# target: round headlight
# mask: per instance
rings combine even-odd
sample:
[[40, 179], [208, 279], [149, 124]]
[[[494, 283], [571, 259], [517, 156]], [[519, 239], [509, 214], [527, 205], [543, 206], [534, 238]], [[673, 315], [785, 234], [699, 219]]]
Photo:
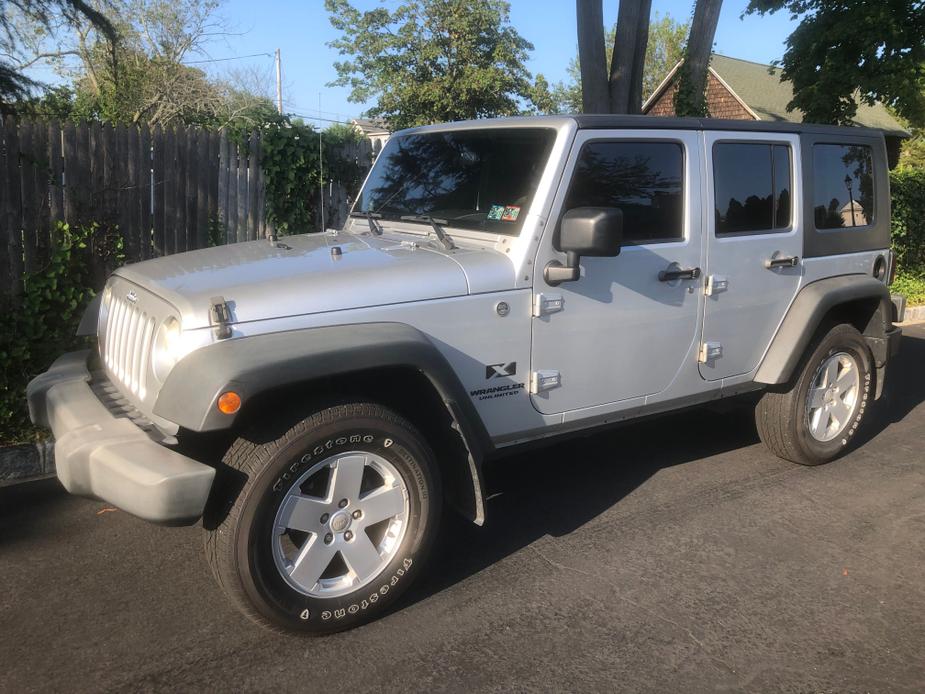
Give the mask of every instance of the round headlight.
[[181, 343], [180, 339], [181, 333], [180, 324], [178, 320], [172, 317], [162, 323], [156, 334], [153, 352], [153, 362], [154, 376], [163, 383], [170, 371], [179, 359]]

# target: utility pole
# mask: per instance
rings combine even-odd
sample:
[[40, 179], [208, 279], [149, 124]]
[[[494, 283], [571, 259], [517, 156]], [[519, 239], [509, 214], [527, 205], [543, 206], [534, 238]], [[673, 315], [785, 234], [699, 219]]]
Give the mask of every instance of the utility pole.
[[278, 112], [281, 116], [283, 112], [281, 73], [281, 53], [278, 47], [275, 52], [276, 83], [277, 105]]

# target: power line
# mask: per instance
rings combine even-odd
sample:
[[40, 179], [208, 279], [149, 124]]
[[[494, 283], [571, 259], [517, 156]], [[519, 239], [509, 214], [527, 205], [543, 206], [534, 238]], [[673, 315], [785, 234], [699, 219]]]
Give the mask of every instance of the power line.
[[183, 64], [190, 65], [211, 63], [235, 60], [257, 57], [274, 57], [274, 55], [270, 53], [259, 53], [247, 55], [223, 58], [194, 61], [189, 61]]

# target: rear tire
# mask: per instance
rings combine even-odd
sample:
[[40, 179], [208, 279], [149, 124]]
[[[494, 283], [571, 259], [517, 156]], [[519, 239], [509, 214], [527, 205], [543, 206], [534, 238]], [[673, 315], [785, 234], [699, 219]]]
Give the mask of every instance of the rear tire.
[[819, 336], [810, 346], [797, 368], [793, 379], [786, 390], [765, 392], [756, 407], [755, 418], [760, 439], [778, 457], [804, 465], [819, 465], [831, 461], [847, 449], [862, 423], [869, 406], [872, 383], [872, 360], [870, 351], [863, 337], [852, 325], [838, 324]]
[[368, 402], [329, 407], [308, 417], [278, 437], [255, 430], [235, 441], [223, 462], [248, 478], [223, 521], [205, 534], [206, 555], [218, 583], [234, 604], [253, 621], [273, 629], [320, 635], [347, 629], [380, 617], [418, 575], [438, 530], [441, 507], [440, 482], [432, 450], [410, 422], [384, 407]]

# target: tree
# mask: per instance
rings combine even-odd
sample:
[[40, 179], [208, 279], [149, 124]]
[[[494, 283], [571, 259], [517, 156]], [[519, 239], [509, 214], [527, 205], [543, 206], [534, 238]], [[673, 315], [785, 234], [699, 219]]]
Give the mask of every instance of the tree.
[[23, 73], [38, 61], [51, 57], [42, 53], [24, 56], [21, 49], [33, 43], [36, 37], [53, 35], [65, 27], [90, 26], [114, 45], [117, 39], [116, 29], [104, 13], [83, 0], [5, 0], [4, 6], [0, 11], [0, 81], [0, 104], [8, 104], [15, 99], [25, 98], [38, 84]]
[[342, 36], [329, 44], [349, 59], [334, 64], [339, 77], [329, 86], [345, 86], [351, 89], [349, 99], [356, 103], [375, 102], [367, 114], [386, 119], [393, 129], [434, 122], [517, 114], [543, 100], [541, 75], [534, 84], [525, 62], [533, 46], [509, 24], [509, 4], [502, 0], [406, 0], [392, 11], [381, 7], [362, 13], [345, 0], [324, 0], [331, 24]]
[[[669, 15], [663, 17], [656, 13], [650, 23], [642, 76], [642, 101], [650, 96], [672, 68], [681, 60], [690, 24], [689, 22], [678, 22]], [[594, 112], [583, 105], [582, 79], [579, 58], [575, 57], [570, 62], [567, 70], [570, 80], [566, 83], [559, 83], [553, 90], [553, 96], [559, 110], [569, 112]], [[600, 61], [604, 80], [607, 80], [606, 68], [612, 61], [613, 49], [616, 33], [616, 24], [607, 33], [602, 45], [606, 47], [605, 60]], [[610, 107], [605, 104], [604, 111]]]
[[801, 110], [807, 122], [850, 124], [856, 114], [858, 98], [869, 105], [880, 101], [891, 107], [914, 126], [925, 126], [925, 3], [921, 0], [881, 0], [875, 3], [864, 0], [750, 0], [746, 13], [766, 14], [785, 10], [801, 22], [787, 40], [782, 61], [782, 78], [793, 83], [794, 96], [787, 108]]
[[674, 109], [677, 116], [697, 116], [704, 117], [709, 115], [705, 96], [708, 70], [718, 21], [723, 0], [697, 0], [690, 29], [689, 40], [683, 56], [683, 62], [679, 70], [678, 88], [674, 97]]
[[643, 66], [647, 48], [651, 0], [620, 0], [610, 72], [609, 92], [611, 112], [637, 114], [641, 112], [642, 100]]

